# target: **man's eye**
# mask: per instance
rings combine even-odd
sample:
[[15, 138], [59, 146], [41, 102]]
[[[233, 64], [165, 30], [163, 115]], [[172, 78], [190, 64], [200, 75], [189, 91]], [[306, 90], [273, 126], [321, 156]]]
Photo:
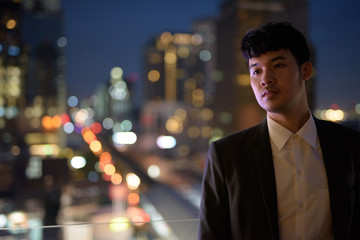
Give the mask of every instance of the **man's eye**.
[[260, 71], [258, 70], [254, 70], [253, 73], [253, 75], [255, 75], [259, 74]]
[[285, 65], [281, 63], [277, 63], [279, 64], [274, 65], [274, 68], [280, 68], [284, 66]]

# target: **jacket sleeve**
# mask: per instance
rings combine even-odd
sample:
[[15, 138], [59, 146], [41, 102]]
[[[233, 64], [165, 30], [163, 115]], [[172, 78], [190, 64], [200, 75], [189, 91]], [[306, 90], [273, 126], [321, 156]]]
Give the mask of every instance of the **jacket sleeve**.
[[228, 192], [224, 172], [221, 165], [220, 157], [217, 152], [216, 143], [212, 143], [210, 146], [204, 169], [202, 187], [202, 193], [200, 209], [199, 224], [199, 234], [198, 239], [200, 240], [231, 239], [229, 205]]
[[[353, 165], [357, 166], [357, 167], [355, 179], [355, 194], [354, 199], [355, 197], [353, 211], [351, 228], [350, 229], [350, 239], [353, 240], [360, 239], [360, 152], [358, 151], [355, 157], [356, 160], [353, 162], [358, 163]], [[360, 147], [360, 141], [357, 141], [359, 146], [357, 147]], [[359, 134], [359, 138], [360, 140], [360, 136]]]

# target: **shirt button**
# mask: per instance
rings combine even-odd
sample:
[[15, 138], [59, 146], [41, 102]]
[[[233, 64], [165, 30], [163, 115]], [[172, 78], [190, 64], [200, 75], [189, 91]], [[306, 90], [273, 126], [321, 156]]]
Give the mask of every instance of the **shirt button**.
[[304, 203], [302, 202], [298, 202], [298, 207], [301, 211], [304, 207]]

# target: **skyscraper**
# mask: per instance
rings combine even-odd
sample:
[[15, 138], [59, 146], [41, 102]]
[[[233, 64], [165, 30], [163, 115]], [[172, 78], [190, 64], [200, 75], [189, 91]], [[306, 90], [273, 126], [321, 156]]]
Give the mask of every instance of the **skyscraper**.
[[[1, 172], [1, 177], [0, 192], [5, 191], [10, 185], [11, 191], [18, 189], [12, 185], [19, 183], [16, 187], [24, 187], [25, 169], [30, 159], [40, 161], [40, 157], [55, 156], [65, 143], [64, 134], [59, 131], [60, 114], [65, 112], [66, 96], [64, 48], [66, 44], [66, 39], [63, 35], [62, 21], [63, 17], [61, 11], [60, 0], [46, 1], [37, 1], [27, 0], [21, 1], [0, 1], [0, 139], [1, 145], [0, 154], [0, 164], [5, 166], [6, 172]], [[31, 145], [46, 147], [35, 153]], [[47, 123], [51, 123], [51, 127], [47, 128]], [[30, 174], [28, 178], [35, 176]], [[39, 179], [42, 175], [36, 175]]]
[[[210, 122], [213, 115], [212, 111], [209, 107], [213, 101], [214, 87], [213, 77], [215, 69], [215, 59], [216, 55], [215, 42], [216, 35], [214, 19], [210, 18], [196, 21], [193, 26], [192, 33], [176, 33], [164, 32], [150, 42], [145, 53], [145, 71], [146, 79], [144, 83], [144, 94], [143, 119], [153, 119], [150, 121], [143, 121], [145, 129], [150, 129], [156, 135], [164, 134], [167, 135], [172, 135], [177, 139], [179, 149], [189, 149], [191, 145], [191, 151], [204, 151], [207, 147], [208, 142], [212, 135], [212, 128]], [[146, 127], [146, 123], [151, 123], [150, 126]], [[185, 151], [178, 150], [181, 152], [189, 152]]]

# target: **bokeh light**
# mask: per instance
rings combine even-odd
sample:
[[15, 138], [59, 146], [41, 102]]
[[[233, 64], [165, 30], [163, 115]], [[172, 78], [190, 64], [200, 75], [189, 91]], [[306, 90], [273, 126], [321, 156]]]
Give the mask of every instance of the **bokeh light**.
[[60, 37], [57, 41], [57, 43], [58, 47], [62, 48], [66, 46], [67, 44], [67, 39], [64, 37]]
[[167, 64], [175, 64], [176, 62], [176, 58], [177, 60], [176, 54], [173, 52], [167, 52], [165, 55], [164, 59]]
[[199, 137], [201, 133], [200, 129], [198, 128], [200, 127], [194, 126], [190, 126], [187, 131], [187, 133], [189, 137], [194, 139], [195, 138]]
[[107, 164], [104, 168], [104, 173], [110, 176], [114, 175], [116, 170], [114, 165], [112, 164]]
[[82, 132], [82, 135], [86, 143], [90, 144], [94, 141], [97, 140], [96, 136], [90, 129], [86, 128], [84, 128]]
[[125, 120], [121, 122], [120, 127], [121, 125], [121, 130], [124, 132], [128, 132], [132, 130], [133, 125], [131, 121], [127, 120]]
[[160, 37], [161, 41], [165, 43], [169, 43], [172, 39], [172, 34], [169, 32], [163, 32]]
[[64, 124], [63, 128], [65, 133], [69, 134], [73, 133], [75, 128], [73, 123], [69, 122], [68, 122]]
[[342, 121], [344, 118], [344, 113], [343, 111], [339, 109], [337, 110], [330, 109], [326, 111], [325, 115], [327, 120], [333, 121], [337, 122], [335, 121]]
[[75, 120], [77, 123], [81, 123], [82, 124], [87, 120], [89, 115], [88, 116], [88, 111], [85, 109], [81, 109], [78, 111], [76, 111], [75, 116]]
[[184, 59], [188, 57], [190, 53], [190, 52], [189, 48], [185, 47], [186, 46], [181, 46], [177, 51], [177, 53], [179, 57]]
[[33, 144], [35, 145], [31, 145], [29, 151], [30, 149], [30, 154], [36, 156], [57, 156], [60, 152], [60, 148], [58, 145], [54, 144]]
[[355, 107], [355, 111], [359, 116], [360, 114], [360, 103], [359, 103], [358, 104], [357, 103]]
[[122, 182], [122, 176], [118, 173], [114, 173], [111, 177], [111, 182], [115, 185], [120, 185]]
[[117, 144], [134, 144], [137, 140], [137, 135], [135, 133], [131, 132], [117, 132], [113, 134], [112, 138], [114, 143]]
[[134, 173], [130, 173], [126, 175], [126, 182], [129, 189], [134, 190], [138, 189], [139, 186], [141, 182], [140, 178], [135, 174]]
[[76, 107], [78, 105], [79, 101], [77, 97], [75, 96], [71, 96], [67, 99], [69, 100], [67, 101], [69, 106], [72, 107]]
[[174, 134], [178, 134], [182, 132], [183, 131], [183, 127], [182, 122], [177, 119], [179, 118], [173, 117], [169, 119], [166, 122], [165, 126], [168, 132]]
[[128, 196], [128, 203], [131, 205], [138, 205], [140, 201], [140, 197], [138, 193], [130, 193]]
[[123, 76], [123, 69], [119, 67], [114, 67], [111, 71], [110, 73], [111, 77], [111, 78], [116, 79], [121, 79]]
[[149, 81], [153, 82], [157, 82], [160, 78], [160, 74], [158, 70], [152, 69], [154, 70], [150, 70], [148, 74], [148, 77]]
[[206, 121], [208, 121], [212, 120], [214, 115], [213, 110], [212, 110], [209, 108], [204, 108], [201, 112], [201, 118]]
[[117, 232], [121, 232], [125, 231], [130, 228], [130, 226], [129, 219], [125, 217], [117, 217], [115, 218], [114, 218], [110, 221], [109, 228], [110, 231], [115, 233]]
[[147, 170], [147, 172], [150, 177], [155, 179], [159, 177], [160, 175], [160, 169], [158, 165], [153, 164], [149, 166]]
[[70, 163], [72, 168], [76, 169], [80, 169], [84, 167], [85, 167], [86, 163], [86, 159], [84, 157], [80, 156], [75, 156], [71, 159]]
[[20, 155], [21, 151], [19, 147], [20, 146], [12, 146], [11, 149], [11, 153], [13, 156], [17, 156]]
[[95, 140], [91, 142], [89, 146], [91, 151], [95, 154], [100, 154], [102, 151], [102, 144], [99, 142], [101, 141]]
[[163, 136], [163, 135], [158, 137], [156, 142], [158, 147], [161, 149], [170, 149], [175, 147], [176, 145], [176, 139], [172, 136]]
[[10, 29], [14, 29], [15, 28], [17, 24], [16, 20], [12, 19], [9, 19], [6, 23], [6, 28], [12, 30]]
[[102, 130], [102, 127], [100, 123], [96, 122], [94, 123], [90, 126], [91, 131], [95, 134], [99, 134]]
[[175, 116], [181, 119], [181, 120], [185, 120], [187, 118], [187, 114], [186, 110], [182, 108], [178, 108], [177, 110], [176, 108], [175, 115]]
[[199, 54], [199, 58], [203, 61], [205, 62], [210, 61], [212, 56], [211, 55], [210, 51], [206, 50], [202, 50]]
[[114, 121], [110, 118], [109, 119], [108, 117], [104, 119], [102, 123], [103, 127], [108, 130], [112, 129], [114, 125]]
[[6, 214], [0, 214], [0, 228], [4, 228], [5, 227], [7, 223], [7, 219], [5, 215]]

